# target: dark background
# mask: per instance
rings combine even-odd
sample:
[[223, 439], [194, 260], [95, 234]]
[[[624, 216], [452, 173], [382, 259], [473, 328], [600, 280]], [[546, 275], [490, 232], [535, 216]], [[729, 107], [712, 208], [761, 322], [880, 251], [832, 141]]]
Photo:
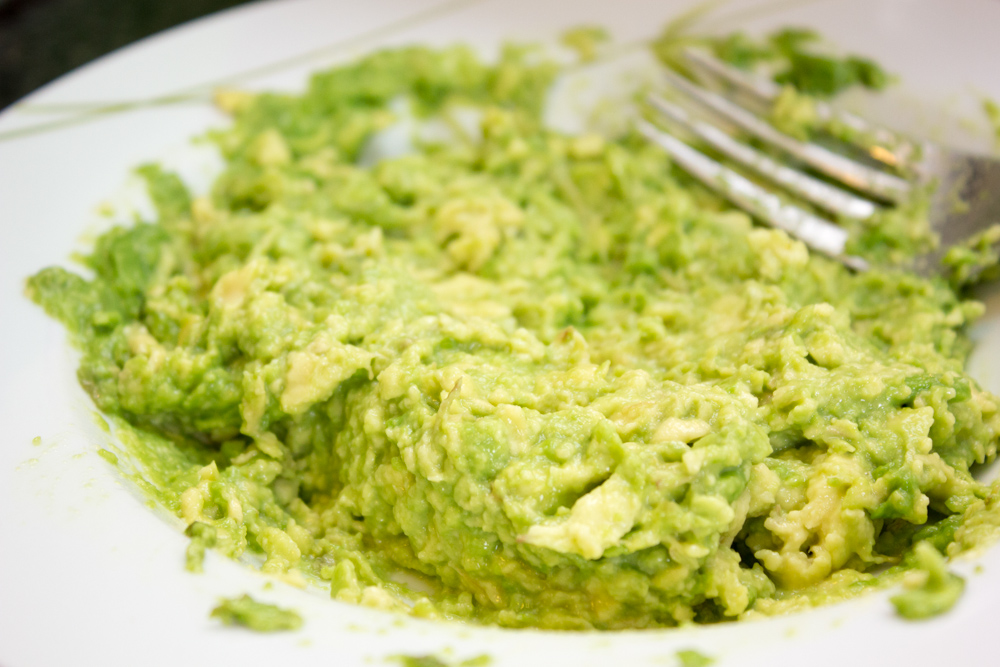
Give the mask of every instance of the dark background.
[[5, 107], [57, 77], [104, 54], [146, 36], [201, 16], [243, 3], [248, 0], [0, 0], [0, 109]]

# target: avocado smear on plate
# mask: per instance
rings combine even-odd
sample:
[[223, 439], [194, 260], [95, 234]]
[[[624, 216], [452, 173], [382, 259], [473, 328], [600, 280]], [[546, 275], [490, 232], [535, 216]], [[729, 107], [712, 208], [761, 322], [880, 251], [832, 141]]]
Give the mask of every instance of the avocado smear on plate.
[[258, 632], [270, 632], [296, 630], [302, 626], [302, 618], [297, 612], [280, 608], [274, 605], [260, 602], [245, 594], [238, 598], [222, 600], [218, 606], [212, 610], [211, 617], [220, 619], [224, 625], [236, 625], [243, 626]]
[[[28, 295], [68, 327], [82, 352], [79, 378], [137, 467], [136, 481], [192, 527], [188, 566], [196, 571], [207, 547], [232, 557], [259, 553], [264, 571], [328, 582], [334, 599], [435, 618], [553, 629], [627, 629], [723, 621], [781, 612], [860, 593], [927, 564], [928, 553], [906, 554], [927, 539], [950, 556], [985, 542], [997, 532], [996, 489], [976, 480], [969, 470], [996, 457], [999, 401], [965, 374], [969, 326], [983, 310], [944, 283], [888, 267], [855, 274], [778, 231], [762, 228], [674, 168], [665, 154], [636, 137], [566, 136], [546, 128], [540, 118], [556, 69], [530, 48], [506, 47], [496, 64], [483, 64], [470, 49], [410, 47], [382, 52], [314, 76], [303, 95], [220, 93], [218, 102], [235, 117], [231, 127], [211, 133], [227, 164], [208, 195], [195, 197], [175, 174], [153, 165], [141, 169], [160, 217], [103, 233], [86, 262], [90, 277], [51, 267], [28, 279]], [[417, 139], [407, 153], [373, 162], [362, 159], [373, 138], [392, 123], [403, 100], [418, 121], [451, 127], [449, 137]]]

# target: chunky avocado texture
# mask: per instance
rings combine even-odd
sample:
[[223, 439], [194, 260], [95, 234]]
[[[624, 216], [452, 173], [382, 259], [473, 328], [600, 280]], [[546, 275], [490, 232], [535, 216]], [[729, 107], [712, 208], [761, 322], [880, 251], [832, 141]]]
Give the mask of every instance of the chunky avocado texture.
[[[970, 473], [997, 453], [998, 401], [964, 373], [968, 326], [983, 310], [944, 283], [888, 267], [855, 274], [779, 231], [763, 228], [676, 169], [662, 152], [633, 136], [566, 135], [547, 129], [541, 115], [557, 69], [529, 48], [507, 47], [497, 61], [486, 65], [468, 48], [386, 50], [315, 76], [302, 95], [219, 93], [233, 124], [210, 135], [226, 161], [209, 194], [194, 196], [177, 175], [152, 164], [141, 169], [159, 216], [102, 234], [84, 261], [87, 275], [48, 267], [28, 280], [29, 296], [67, 326], [82, 354], [78, 377], [138, 468], [137, 482], [191, 527], [188, 566], [197, 571], [206, 548], [233, 557], [260, 554], [265, 572], [304, 577], [330, 588], [333, 598], [433, 618], [465, 619], [511, 627], [612, 630], [722, 621], [773, 613], [864, 592], [906, 567], [914, 544], [931, 541], [941, 553], [962, 551], [996, 533], [995, 492]], [[369, 148], [404, 115], [425, 131], [404, 153], [372, 161]]]

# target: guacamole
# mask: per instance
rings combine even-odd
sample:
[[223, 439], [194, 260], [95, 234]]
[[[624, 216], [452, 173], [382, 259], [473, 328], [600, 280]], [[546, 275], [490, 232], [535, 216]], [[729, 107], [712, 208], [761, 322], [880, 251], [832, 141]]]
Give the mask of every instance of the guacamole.
[[[234, 115], [231, 127], [210, 134], [227, 162], [208, 196], [194, 196], [176, 175], [154, 165], [141, 168], [159, 217], [106, 232], [85, 260], [89, 276], [51, 267], [28, 279], [28, 295], [69, 328], [82, 353], [78, 377], [138, 467], [137, 482], [189, 525], [188, 567], [197, 571], [206, 548], [233, 557], [259, 553], [264, 571], [319, 582], [338, 600], [442, 619], [464, 619], [510, 627], [613, 630], [715, 622], [777, 612], [865, 591], [917, 566], [948, 588], [924, 544], [953, 555], [997, 533], [996, 492], [970, 472], [997, 455], [998, 399], [966, 376], [967, 328], [983, 310], [941, 281], [886, 267], [855, 274], [782, 233], [762, 227], [692, 180], [640, 137], [564, 136], [541, 122], [546, 94], [558, 70], [529, 48], [507, 47], [495, 64], [483, 64], [470, 49], [409, 47], [378, 53], [314, 76], [303, 95], [220, 93], [218, 102]], [[419, 125], [449, 129], [417, 136], [406, 153], [373, 161], [370, 149], [406, 109]]]

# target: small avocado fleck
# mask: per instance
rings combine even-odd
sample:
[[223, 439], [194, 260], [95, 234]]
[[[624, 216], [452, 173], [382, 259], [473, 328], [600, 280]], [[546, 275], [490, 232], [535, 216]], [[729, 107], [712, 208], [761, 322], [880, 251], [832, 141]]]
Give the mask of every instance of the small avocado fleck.
[[696, 650], [690, 649], [677, 651], [676, 656], [681, 667], [707, 667], [716, 661], [712, 658], [707, 656]]
[[271, 632], [293, 630], [299, 629], [303, 623], [301, 616], [293, 610], [283, 609], [277, 606], [257, 601], [245, 594], [238, 598], [222, 600], [220, 604], [212, 610], [211, 617], [220, 619], [224, 625], [239, 625], [258, 632]]
[[113, 466], [117, 466], [119, 462], [117, 455], [113, 452], [106, 449], [102, 448], [97, 450], [97, 454], [103, 459]]

